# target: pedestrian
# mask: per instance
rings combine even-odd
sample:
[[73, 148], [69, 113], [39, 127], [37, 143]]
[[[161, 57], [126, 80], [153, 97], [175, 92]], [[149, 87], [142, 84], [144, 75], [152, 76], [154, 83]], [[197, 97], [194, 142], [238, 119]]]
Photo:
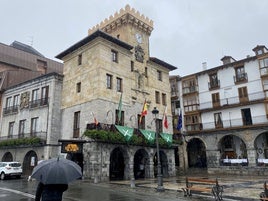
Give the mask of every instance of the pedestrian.
[[68, 184], [44, 184], [41, 182], [39, 182], [36, 192], [35, 201], [41, 201], [39, 200], [46, 201], [62, 201], [62, 198], [63, 192], [67, 190], [68, 188]]

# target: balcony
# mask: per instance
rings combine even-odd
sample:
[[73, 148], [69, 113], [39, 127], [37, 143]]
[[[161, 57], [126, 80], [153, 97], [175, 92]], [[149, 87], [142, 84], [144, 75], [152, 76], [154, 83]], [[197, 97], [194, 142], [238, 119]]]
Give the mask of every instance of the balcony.
[[1, 136], [0, 139], [0, 147], [10, 147], [27, 146], [31, 146], [35, 145], [46, 144], [47, 133], [45, 132], [37, 132], [33, 133], [26, 133], [14, 135], [5, 136]]
[[181, 90], [183, 90], [183, 95], [187, 94], [192, 93], [198, 92], [198, 86], [191, 86], [189, 87], [185, 87]]
[[234, 83], [237, 84], [243, 83], [248, 81], [248, 78], [247, 73], [242, 73], [238, 74], [233, 77], [234, 79]]
[[18, 113], [18, 110], [19, 106], [17, 105], [13, 105], [15, 106], [11, 106], [9, 107], [3, 108], [3, 115], [7, 115], [16, 114]]
[[44, 98], [35, 100], [29, 102], [29, 108], [38, 108], [43, 106], [47, 106], [48, 104], [48, 98]]
[[217, 80], [214, 80], [210, 82], [208, 82], [208, 86], [209, 90], [219, 89], [220, 87], [220, 80], [216, 79]]
[[216, 109], [219, 109], [219, 107], [234, 107], [239, 105], [243, 105], [255, 103], [262, 102], [265, 100], [265, 95], [263, 91], [259, 92], [253, 93], [252, 94], [248, 94], [248, 99], [244, 99], [248, 101], [242, 101], [241, 103], [241, 98], [238, 97], [240, 96], [231, 97], [223, 99], [220, 99], [220, 100], [216, 105], [211, 102], [213, 101], [200, 103], [200, 105], [199, 107], [202, 112], [208, 111]]
[[263, 125], [268, 126], [268, 121], [266, 117], [266, 115], [262, 115], [258, 116], [255, 116], [251, 117], [251, 121], [247, 121], [242, 119], [244, 118], [240, 118], [232, 119], [230, 116], [230, 119], [225, 119], [221, 121], [221, 123], [214, 124], [216, 123], [214, 122], [204, 122], [203, 120], [202, 126], [203, 126], [199, 131], [203, 130], [204, 131], [210, 131], [230, 129], [236, 129], [248, 127], [265, 126]]

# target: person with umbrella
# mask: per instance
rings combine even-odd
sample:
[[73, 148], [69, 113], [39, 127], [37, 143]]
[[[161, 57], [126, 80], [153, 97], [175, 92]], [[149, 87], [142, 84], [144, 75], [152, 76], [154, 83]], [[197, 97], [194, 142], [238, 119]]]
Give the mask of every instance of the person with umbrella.
[[39, 183], [37, 188], [35, 201], [40, 201], [41, 197], [43, 201], [61, 201], [62, 199], [63, 192], [68, 189], [68, 183], [82, 177], [81, 167], [74, 162], [63, 158], [56, 158], [43, 161], [34, 168], [31, 177], [37, 179]]

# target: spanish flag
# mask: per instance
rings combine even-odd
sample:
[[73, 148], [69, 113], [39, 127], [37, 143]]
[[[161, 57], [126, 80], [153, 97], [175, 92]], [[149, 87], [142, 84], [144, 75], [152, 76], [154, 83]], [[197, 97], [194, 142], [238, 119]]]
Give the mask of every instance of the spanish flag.
[[163, 116], [163, 123], [165, 128], [168, 129], [168, 125], [167, 114], [167, 107], [166, 105], [165, 110]]
[[139, 123], [141, 123], [142, 119], [146, 114], [147, 116], [147, 109], [148, 111], [146, 99], [143, 105], [143, 109], [140, 116]]

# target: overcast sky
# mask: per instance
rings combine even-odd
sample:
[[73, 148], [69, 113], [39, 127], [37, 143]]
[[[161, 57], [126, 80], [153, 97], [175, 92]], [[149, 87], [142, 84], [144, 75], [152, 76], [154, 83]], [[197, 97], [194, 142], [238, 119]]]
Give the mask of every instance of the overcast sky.
[[53, 59], [57, 55], [75, 43], [87, 36], [88, 30], [128, 4], [149, 18], [154, 21], [154, 27], [150, 39], [150, 56], [155, 57], [179, 68], [169, 74], [183, 76], [202, 71], [202, 63], [207, 61], [207, 69], [212, 68], [222, 64], [220, 60], [223, 56], [231, 56], [237, 60], [243, 59], [248, 55], [254, 55], [252, 49], [258, 45], [264, 45], [268, 48], [268, 0], [42, 0], [1, 0], [0, 5], [1, 10], [0, 15], [1, 26], [0, 31], [0, 42], [9, 45], [15, 40], [32, 46], [46, 57]]

